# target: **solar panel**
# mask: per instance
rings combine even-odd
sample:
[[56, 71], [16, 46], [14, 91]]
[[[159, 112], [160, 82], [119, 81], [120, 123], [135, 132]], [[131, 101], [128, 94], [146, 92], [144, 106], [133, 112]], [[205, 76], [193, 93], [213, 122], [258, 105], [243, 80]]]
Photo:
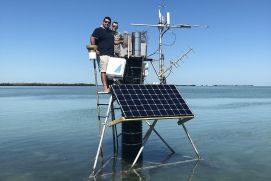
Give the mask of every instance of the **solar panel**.
[[144, 118], [163, 117], [170, 117], [190, 116], [194, 116], [193, 114], [182, 97], [180, 93], [177, 89], [175, 85], [150, 85], [128, 84], [124, 84], [122, 85], [113, 85], [112, 88], [114, 95], [119, 103], [122, 111], [126, 119]]

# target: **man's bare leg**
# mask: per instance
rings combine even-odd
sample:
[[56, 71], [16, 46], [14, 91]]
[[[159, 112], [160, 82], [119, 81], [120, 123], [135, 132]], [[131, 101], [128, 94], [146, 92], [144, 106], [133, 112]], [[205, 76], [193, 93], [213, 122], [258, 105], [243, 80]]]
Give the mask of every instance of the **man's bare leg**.
[[109, 89], [107, 84], [107, 80], [106, 73], [105, 72], [101, 72], [101, 79], [103, 86], [104, 93], [105, 92], [109, 92]]

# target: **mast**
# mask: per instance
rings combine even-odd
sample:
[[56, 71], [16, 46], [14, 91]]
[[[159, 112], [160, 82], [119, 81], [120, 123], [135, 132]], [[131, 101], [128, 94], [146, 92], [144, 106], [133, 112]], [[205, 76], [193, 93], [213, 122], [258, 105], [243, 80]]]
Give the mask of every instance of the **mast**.
[[[159, 60], [159, 65], [158, 78], [160, 82], [160, 84], [166, 84], [166, 74], [165, 76], [166, 71], [164, 70], [166, 70], [164, 62], [163, 45], [163, 36], [169, 29], [174, 28], [185, 28], [200, 27], [200, 25], [181, 24], [171, 25], [170, 24], [170, 14], [168, 11], [165, 19], [164, 17], [161, 13], [160, 8], [158, 12], [159, 19], [158, 24], [130, 24], [133, 26], [140, 26], [153, 27], [157, 27], [159, 31], [159, 40], [158, 44]], [[160, 7], [164, 8], [164, 4]], [[189, 53], [191, 51], [190, 49]]]

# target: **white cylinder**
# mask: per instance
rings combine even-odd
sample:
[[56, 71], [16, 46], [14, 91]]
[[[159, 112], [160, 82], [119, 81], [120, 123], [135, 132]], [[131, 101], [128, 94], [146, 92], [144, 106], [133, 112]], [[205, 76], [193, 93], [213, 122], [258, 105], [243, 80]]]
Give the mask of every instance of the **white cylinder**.
[[167, 12], [167, 25], [170, 25], [170, 14], [171, 13]]
[[90, 51], [89, 53], [88, 51], [89, 57], [89, 59], [93, 59], [91, 60], [96, 59], [96, 52], [92, 51]]

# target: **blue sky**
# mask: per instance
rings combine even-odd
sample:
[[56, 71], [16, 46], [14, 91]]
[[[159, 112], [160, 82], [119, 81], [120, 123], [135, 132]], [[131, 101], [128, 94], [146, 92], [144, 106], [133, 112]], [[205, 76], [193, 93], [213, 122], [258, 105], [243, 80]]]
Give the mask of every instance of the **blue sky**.
[[[148, 30], [148, 53], [152, 52], [157, 48], [158, 32], [157, 28], [136, 27], [130, 26], [130, 23], [157, 23], [159, 0], [142, 0], [132, 1], [116, 0], [112, 1], [108, 0], [95, 1], [87, 0], [48, 0], [44, 1], [32, 0], [1, 0], [0, 11], [0, 82], [48, 82], [57, 83], [94, 82], [92, 64], [89, 60], [85, 46], [89, 43], [89, 38], [93, 30], [100, 25], [104, 16], [109, 16], [120, 23], [119, 32], [127, 31], [131, 32], [139, 30]], [[168, 83], [181, 84], [211, 85], [216, 84], [238, 84], [271, 85], [271, 10], [271, 1], [267, 0], [188, 0], [178, 0], [173, 1], [165, 1], [166, 5], [165, 11], [171, 12], [171, 24], [185, 23], [192, 24], [209, 25], [208, 29], [201, 28], [187, 29], [173, 29], [176, 36], [175, 44], [170, 47], [165, 47], [165, 58], [166, 64], [172, 59], [176, 58], [190, 47], [194, 50], [168, 78]], [[165, 36], [165, 43], [170, 44], [175, 39], [171, 32]], [[150, 76], [145, 80], [149, 83], [157, 81], [151, 68]]]

